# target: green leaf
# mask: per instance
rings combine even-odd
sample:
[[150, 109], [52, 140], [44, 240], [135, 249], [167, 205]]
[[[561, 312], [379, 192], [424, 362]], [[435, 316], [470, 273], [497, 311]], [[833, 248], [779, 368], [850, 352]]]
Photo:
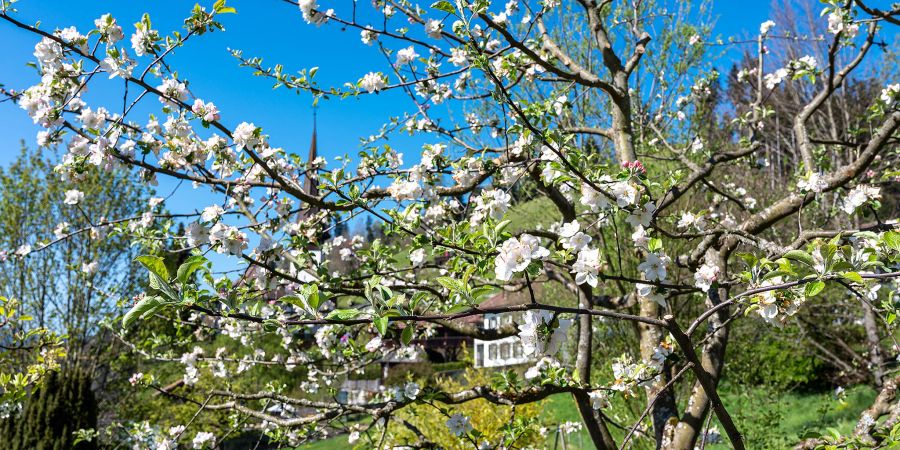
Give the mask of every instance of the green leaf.
[[123, 327], [126, 328], [139, 318], [143, 319], [164, 304], [163, 300], [157, 296], [150, 296], [142, 299], [129, 310], [122, 319]]
[[468, 305], [464, 304], [457, 304], [444, 311], [446, 313], [451, 314], [460, 312], [467, 311], [472, 308]]
[[765, 274], [762, 278], [763, 281], [769, 280], [769, 279], [782, 276], [790, 275], [792, 273], [787, 271], [779, 270], [775, 270]]
[[796, 260], [804, 263], [811, 267], [815, 265], [813, 257], [808, 253], [804, 251], [800, 250], [792, 250], [787, 252], [784, 256], [785, 258], [790, 259]]
[[445, 0], [441, 0], [436, 2], [431, 5], [431, 8], [434, 9], [446, 12], [451, 14], [455, 14], [456, 10], [454, 6], [451, 2]]
[[298, 296], [291, 294], [290, 295], [286, 295], [279, 298], [279, 301], [293, 305], [302, 308], [306, 308], [305, 302]]
[[803, 440], [807, 439], [820, 438], [821, 436], [822, 435], [818, 432], [813, 430], [809, 430], [805, 432], [799, 438]]
[[454, 278], [448, 277], [437, 277], [436, 280], [444, 287], [453, 292], [460, 291], [464, 288], [463, 284], [458, 280]]
[[299, 294], [292, 294], [281, 297], [279, 300], [296, 306], [316, 316], [316, 312], [320, 304], [320, 297], [318, 291], [318, 287], [315, 285], [304, 285], [298, 293]]
[[842, 274], [842, 277], [848, 280], [858, 283], [863, 283], [863, 279], [859, 273], [855, 272], [846, 272]]
[[151, 288], [163, 293], [167, 297], [172, 301], [178, 301], [179, 297], [176, 291], [161, 277], [153, 272], [149, 272], [149, 285]]
[[508, 226], [511, 222], [511, 220], [504, 220], [495, 225], [494, 231], [496, 236], [498, 236], [502, 234], [502, 233]]
[[475, 302], [481, 302], [482, 298], [494, 292], [494, 288], [490, 286], [478, 286], [480, 287], [473, 288], [470, 294]]
[[180, 283], [187, 283], [195, 272], [206, 264], [207, 260], [203, 255], [194, 255], [187, 259], [184, 263], [180, 265], [177, 271], [176, 281]]
[[387, 330], [389, 318], [386, 316], [377, 317], [373, 318], [373, 323], [380, 334], [383, 336], [387, 333]]
[[820, 293], [825, 287], [825, 283], [821, 280], [817, 280], [806, 284], [805, 289], [805, 297], [809, 298], [813, 297]]
[[163, 258], [150, 255], [144, 255], [142, 256], [138, 256], [135, 260], [144, 266], [153, 273], [165, 280], [169, 280], [169, 274], [164, 262]]
[[353, 319], [360, 315], [360, 311], [355, 309], [335, 309], [328, 314], [324, 319], [331, 320], [338, 320], [342, 321], [349, 320]]
[[321, 302], [318, 287], [319, 286], [312, 284], [305, 286], [306, 299], [310, 309], [313, 311], [317, 310]]
[[403, 345], [408, 345], [412, 341], [413, 335], [413, 331], [414, 327], [408, 323], [407, 326], [403, 330], [401, 334], [401, 341]]
[[892, 249], [896, 251], [900, 251], [900, 233], [894, 231], [890, 231], [885, 233], [883, 238], [886, 245]]

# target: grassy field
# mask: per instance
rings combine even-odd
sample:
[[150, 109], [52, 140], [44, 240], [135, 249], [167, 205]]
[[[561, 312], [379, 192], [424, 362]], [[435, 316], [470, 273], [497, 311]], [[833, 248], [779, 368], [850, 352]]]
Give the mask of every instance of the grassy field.
[[[746, 389], [725, 385], [721, 392], [725, 403], [747, 441], [747, 448], [762, 449], [788, 448], [799, 440], [799, 436], [809, 429], [823, 430], [830, 426], [842, 432], [848, 432], [854, 427], [861, 411], [870, 405], [876, 394], [872, 388], [862, 386], [848, 389], [844, 401], [836, 401], [830, 393], [776, 393], [757, 387]], [[580, 422], [580, 417], [571, 398], [567, 395], [556, 395], [545, 400], [543, 406], [549, 423]], [[345, 435], [302, 446], [296, 450], [331, 450], [348, 448]], [[565, 450], [584, 450], [593, 449], [586, 431], [582, 430], [566, 436]], [[549, 431], [546, 445], [547, 449], [564, 449], [563, 441], [558, 440], [554, 429]], [[721, 436], [726, 441], [716, 444], [709, 444], [706, 448], [710, 450], [724, 450], [731, 447], [727, 442], [727, 437]]]
[[[863, 386], [849, 389], [843, 402], [836, 401], [830, 393], [773, 393], [763, 388], [739, 389], [723, 385], [722, 393], [723, 400], [747, 440], [747, 448], [762, 449], [789, 448], [799, 440], [799, 436], [811, 429], [822, 430], [830, 426], [842, 432], [851, 432], [862, 410], [871, 404], [876, 394], [872, 388]], [[580, 421], [575, 405], [567, 395], [548, 398], [546, 411], [558, 422]], [[567, 448], [571, 450], [584, 450], [593, 449], [586, 432], [582, 431], [569, 436]], [[724, 442], [706, 446], [710, 450], [724, 450], [732, 447], [727, 442], [727, 437], [723, 435]], [[550, 440], [547, 448], [554, 449], [554, 441]], [[714, 419], [712, 425], [717, 425]]]
[[[862, 411], [872, 403], [876, 393], [871, 387], [863, 386], [848, 389], [844, 401], [836, 401], [831, 393], [774, 393], [763, 388], [741, 389], [725, 385], [721, 392], [724, 402], [747, 440], [747, 448], [764, 449], [789, 448], [798, 441], [800, 436], [808, 430], [823, 430], [829, 426], [845, 433], [852, 430]], [[556, 396], [548, 399], [546, 411], [556, 422], [579, 421], [579, 416], [574, 404], [568, 396]], [[567, 448], [571, 450], [584, 450], [593, 449], [586, 432], [582, 431], [569, 436]], [[732, 447], [727, 442], [727, 437], [723, 435], [724, 442], [707, 445], [708, 450], [724, 450]], [[548, 448], [555, 448], [552, 438], [548, 443]], [[711, 423], [716, 426], [716, 419]]]
[[[860, 386], [848, 389], [844, 401], [837, 401], [831, 393], [768, 393], [763, 389], [757, 388], [740, 391], [725, 385], [723, 391], [723, 401], [733, 416], [737, 425], [746, 436], [748, 448], [787, 448], [796, 443], [801, 435], [808, 430], [823, 430], [829, 426], [843, 433], [851, 431], [855, 425], [861, 412], [872, 403], [877, 393], [870, 387]], [[730, 445], [723, 443], [718, 445], [706, 446], [712, 450], [727, 449]]]

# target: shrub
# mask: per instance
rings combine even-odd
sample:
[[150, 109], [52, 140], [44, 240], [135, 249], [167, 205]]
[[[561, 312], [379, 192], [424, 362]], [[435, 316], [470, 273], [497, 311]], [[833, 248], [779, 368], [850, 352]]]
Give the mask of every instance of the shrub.
[[74, 433], [80, 429], [91, 429], [96, 427], [98, 411], [97, 404], [91, 388], [91, 378], [82, 371], [62, 372], [51, 372], [25, 404], [22, 414], [6, 419], [0, 427], [0, 441], [7, 450], [89, 450], [97, 448], [95, 443], [83, 441], [74, 445]]

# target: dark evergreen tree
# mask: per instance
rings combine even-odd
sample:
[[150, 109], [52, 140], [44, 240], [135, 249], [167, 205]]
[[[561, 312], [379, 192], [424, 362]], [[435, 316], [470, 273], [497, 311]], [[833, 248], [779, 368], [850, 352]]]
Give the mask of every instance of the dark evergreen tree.
[[5, 450], [92, 450], [98, 448], [94, 442], [80, 442], [74, 446], [74, 432], [80, 429], [96, 428], [98, 412], [97, 403], [91, 388], [91, 379], [80, 370], [67, 373], [52, 372], [45, 378], [43, 383], [28, 399], [21, 414], [12, 416], [0, 423], [0, 442]]
[[346, 236], [348, 233], [348, 228], [346, 222], [339, 217], [335, 217], [334, 224], [333, 233], [332, 233], [334, 237], [341, 236]]

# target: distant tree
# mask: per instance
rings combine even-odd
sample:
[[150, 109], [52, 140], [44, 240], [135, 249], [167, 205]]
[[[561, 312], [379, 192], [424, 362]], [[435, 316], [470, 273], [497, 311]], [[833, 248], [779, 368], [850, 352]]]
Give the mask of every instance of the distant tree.
[[[0, 412], [16, 413], [24, 408], [30, 419], [17, 430], [22, 448], [70, 448], [72, 427], [70, 422], [40, 425], [47, 428], [38, 430], [37, 417], [79, 420], [82, 412], [79, 406], [88, 397], [94, 419], [76, 424], [89, 428], [95, 426], [97, 410], [92, 393], [70, 394], [73, 389], [89, 389], [92, 385], [107, 398], [113, 395], [105, 389], [112, 358], [117, 358], [121, 348], [106, 326], [115, 315], [120, 302], [128, 303], [144, 283], [133, 267], [137, 249], [131, 245], [132, 235], [150, 233], [144, 213], [154, 210], [148, 205], [149, 189], [120, 171], [101, 171], [89, 166], [76, 176], [80, 180], [77, 195], [64, 185], [61, 174], [53, 170], [60, 158], [50, 149], [29, 149], [23, 146], [17, 158], [7, 166], [0, 168], [0, 248], [11, 249], [27, 258], [0, 256], [0, 316], [10, 314], [9, 320], [0, 319], [0, 394]], [[61, 370], [63, 375], [49, 379], [37, 392], [40, 397], [27, 400], [26, 394], [48, 369]], [[111, 220], [122, 217], [140, 218], [140, 222]], [[21, 441], [28, 435], [42, 441]]]
[[33, 316], [32, 325], [56, 331], [67, 337], [68, 361], [91, 370], [97, 356], [109, 349], [101, 321], [116, 311], [116, 301], [133, 296], [139, 288], [138, 277], [131, 268], [137, 249], [130, 245], [132, 236], [143, 231], [137, 222], [113, 222], [113, 218], [130, 217], [140, 219], [144, 213], [153, 210], [148, 204], [149, 190], [120, 171], [103, 172], [89, 167], [79, 174], [78, 200], [76, 204], [65, 204], [67, 197], [73, 195], [53, 167], [59, 162], [51, 150], [29, 149], [23, 146], [18, 157], [6, 167], [0, 168], [0, 248], [28, 250], [29, 258], [0, 258], [0, 295], [19, 300], [22, 313]]
[[80, 370], [74, 370], [67, 372], [50, 372], [36, 391], [29, 399], [21, 415], [14, 415], [0, 422], [0, 441], [6, 450], [89, 450], [97, 448], [94, 442], [84, 441], [75, 444], [75, 432], [84, 429], [92, 429], [96, 427], [98, 415], [98, 406], [91, 387], [92, 379], [90, 375]]
[[348, 227], [346, 221], [342, 220], [339, 218], [334, 220], [334, 226], [332, 235], [335, 237], [340, 236], [346, 236], [348, 233]]

